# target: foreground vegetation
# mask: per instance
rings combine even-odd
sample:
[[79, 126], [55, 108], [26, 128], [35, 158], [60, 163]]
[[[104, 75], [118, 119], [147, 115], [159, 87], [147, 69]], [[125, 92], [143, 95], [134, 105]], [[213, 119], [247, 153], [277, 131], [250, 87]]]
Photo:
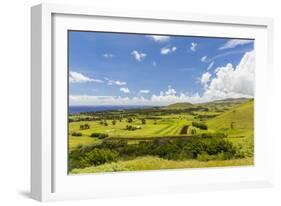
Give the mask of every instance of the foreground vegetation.
[[254, 145], [253, 130], [253, 112], [254, 100], [242, 99], [231, 99], [201, 104], [179, 103], [163, 107], [157, 107], [134, 109], [82, 113], [69, 116], [69, 172], [74, 174], [79, 173], [85, 173], [115, 171], [145, 170], [160, 169], [230, 166], [249, 165], [253, 164]]
[[188, 160], [178, 161], [162, 159], [162, 158], [151, 156], [141, 157], [131, 160], [116, 162], [104, 164], [104, 165], [88, 167], [81, 169], [74, 169], [70, 172], [73, 174], [89, 173], [106, 172], [130, 171], [147, 170], [171, 169], [195, 168], [216, 167], [235, 166], [239, 166], [243, 165], [245, 166], [249, 165], [253, 165], [253, 158], [248, 158], [229, 160], [214, 160], [208, 161]]

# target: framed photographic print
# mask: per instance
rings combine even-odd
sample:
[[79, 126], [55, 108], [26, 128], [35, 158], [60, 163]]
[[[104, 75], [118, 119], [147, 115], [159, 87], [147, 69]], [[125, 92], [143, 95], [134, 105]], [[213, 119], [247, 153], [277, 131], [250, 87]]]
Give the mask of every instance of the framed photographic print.
[[270, 94], [272, 71], [272, 19], [263, 18], [216, 16], [175, 13], [156, 13], [144, 11], [129, 11], [44, 4], [32, 7], [32, 149], [31, 153], [32, 169], [31, 193], [33, 198], [42, 201], [89, 198], [158, 193], [181, 192], [268, 186], [272, 185], [272, 146], [273, 136], [269, 128], [267, 107], [270, 108]]

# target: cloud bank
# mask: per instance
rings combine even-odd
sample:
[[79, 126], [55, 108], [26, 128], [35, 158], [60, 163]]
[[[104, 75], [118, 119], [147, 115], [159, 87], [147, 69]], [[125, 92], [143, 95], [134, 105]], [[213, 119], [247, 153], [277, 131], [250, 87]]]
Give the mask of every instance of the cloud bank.
[[[240, 62], [236, 67], [229, 63], [224, 66], [216, 68], [212, 74], [208, 71], [204, 72], [200, 78], [203, 92], [200, 96], [199, 93], [191, 94], [184, 92], [178, 92], [174, 87], [170, 86], [165, 90], [160, 91], [159, 94], [151, 94], [151, 96], [146, 98], [140, 95], [151, 93], [148, 89], [139, 91], [139, 96], [134, 97], [122, 96], [102, 96], [80, 95], [76, 96], [74, 95], [70, 95], [70, 105], [160, 105], [158, 106], [166, 105], [178, 102], [186, 102], [197, 103], [210, 101], [218, 99], [246, 97], [250, 98], [254, 96], [254, 79], [255, 59], [255, 55], [254, 51], [245, 53]], [[119, 89], [125, 96], [131, 92], [127, 87], [123, 87]], [[88, 80], [87, 77], [84, 81]]]

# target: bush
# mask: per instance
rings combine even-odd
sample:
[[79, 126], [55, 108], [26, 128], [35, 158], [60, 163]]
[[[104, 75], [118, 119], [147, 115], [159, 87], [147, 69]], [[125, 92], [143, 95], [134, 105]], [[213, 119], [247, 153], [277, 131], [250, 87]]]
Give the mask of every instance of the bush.
[[192, 122], [192, 126], [196, 127], [203, 130], [207, 130], [208, 128], [206, 124], [199, 122]]
[[104, 133], [93, 133], [89, 136], [91, 137], [95, 137], [101, 139], [103, 139], [109, 136], [108, 134]]
[[228, 136], [224, 133], [217, 132], [215, 133], [203, 133], [199, 135], [200, 137], [205, 138], [225, 138]]
[[[112, 162], [119, 160], [118, 159], [119, 154], [116, 152], [109, 149], [103, 149], [95, 148], [91, 150], [84, 153], [82, 152], [82, 150], [81, 149], [71, 153], [70, 156], [69, 168], [70, 170], [74, 168], [82, 168], [99, 165]], [[81, 152], [84, 154], [81, 155]]]
[[116, 125], [116, 120], [112, 120], [112, 125]]
[[75, 131], [70, 134], [73, 136], [82, 136], [82, 133], [80, 132], [75, 132]]
[[[224, 160], [245, 157], [245, 153], [239, 147], [235, 147], [230, 141], [219, 137], [215, 137], [208, 133], [204, 135], [204, 138], [196, 136], [185, 139], [177, 139], [171, 140], [161, 139], [142, 141], [136, 144], [128, 144], [128, 141], [124, 140], [114, 140], [109, 139], [103, 140], [99, 145], [80, 146], [71, 151], [69, 157], [70, 162], [69, 165], [69, 169], [87, 167], [89, 166], [103, 164], [112, 161], [133, 159], [139, 156], [145, 156], [149, 155], [156, 156], [166, 159], [178, 160], [195, 159], [202, 161], [217, 160]], [[107, 135], [102, 133], [94, 133], [90, 136], [98, 138]]]
[[126, 130], [133, 131], [137, 129], [141, 129], [141, 127], [139, 126], [126, 125], [126, 129], [125, 127]]
[[80, 130], [83, 130], [90, 129], [90, 125], [86, 123], [87, 124], [80, 125]]

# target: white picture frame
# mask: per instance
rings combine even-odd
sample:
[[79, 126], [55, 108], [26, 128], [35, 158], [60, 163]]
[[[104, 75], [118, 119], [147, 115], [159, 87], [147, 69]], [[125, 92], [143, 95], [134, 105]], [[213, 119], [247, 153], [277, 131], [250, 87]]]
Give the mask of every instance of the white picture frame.
[[[31, 119], [32, 126], [31, 133], [31, 197], [40, 201], [47, 201], [77, 199], [158, 193], [167, 193], [218, 190], [273, 186], [273, 135], [268, 126], [267, 115], [267, 110], [271, 105], [271, 97], [270, 93], [272, 86], [271, 80], [273, 76], [273, 21], [268, 18], [226, 16], [222, 15], [207, 15], [183, 13], [163, 13], [148, 11], [123, 10], [110, 8], [97, 8], [50, 4], [41, 4], [31, 8], [31, 66], [32, 76], [31, 92], [32, 96], [31, 103], [32, 112]], [[66, 113], [67, 95], [66, 91], [68, 78], [66, 74], [67, 44], [64, 40], [67, 29], [92, 30], [98, 30], [123, 31], [141, 33], [178, 34], [178, 33], [194, 35], [202, 34], [206, 36], [222, 36], [254, 38], [258, 40], [256, 51], [258, 59], [256, 65], [257, 69], [255, 91], [255, 166], [236, 168], [216, 168], [139, 172], [89, 175], [69, 176], [66, 169], [67, 161], [66, 157], [67, 137]], [[190, 32], [186, 30], [186, 25], [193, 26]], [[155, 24], [160, 27], [155, 30]], [[117, 28], [116, 21], [120, 23]], [[57, 138], [61, 135], [65, 138]]]

